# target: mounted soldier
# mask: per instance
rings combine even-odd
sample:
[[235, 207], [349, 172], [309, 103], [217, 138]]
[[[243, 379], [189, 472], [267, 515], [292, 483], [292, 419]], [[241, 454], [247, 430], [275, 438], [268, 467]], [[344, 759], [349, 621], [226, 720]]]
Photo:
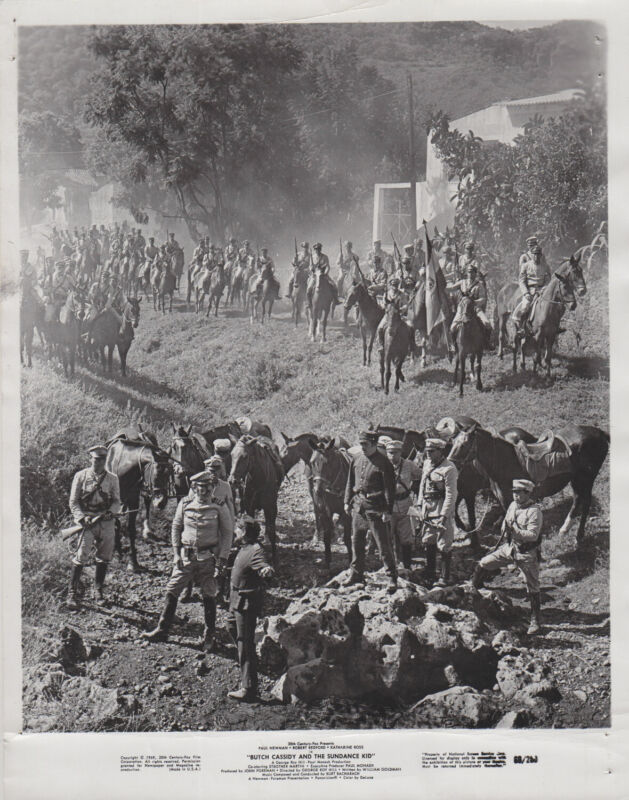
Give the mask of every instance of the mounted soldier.
[[369, 289], [370, 294], [383, 296], [382, 295], [386, 292], [388, 277], [383, 265], [382, 258], [378, 255], [373, 256], [373, 262], [372, 269], [369, 275], [369, 279], [371, 282]]
[[34, 266], [29, 261], [29, 249], [24, 249], [20, 251], [20, 276], [23, 286], [27, 284], [34, 286], [37, 281], [37, 272]]
[[250, 257], [255, 259], [256, 255], [251, 248], [249, 240], [244, 240], [242, 245], [239, 250], [238, 254], [240, 265], [244, 267], [248, 265]]
[[390, 262], [392, 262], [392, 256], [382, 249], [381, 240], [374, 240], [373, 245], [373, 249], [368, 253], [367, 260], [369, 267], [373, 270], [376, 258], [380, 258], [380, 264], [385, 271]]
[[292, 294], [295, 284], [299, 285], [300, 281], [304, 280], [304, 276], [308, 276], [311, 258], [310, 250], [308, 242], [302, 242], [299, 251], [296, 252], [292, 262], [293, 269], [293, 273], [289, 282], [288, 289], [288, 298], [292, 298]]
[[155, 245], [155, 241], [154, 237], [149, 237], [149, 244], [145, 246], [144, 251], [144, 259], [147, 261], [152, 263], [159, 252], [159, 248]]
[[[461, 296], [470, 297], [474, 302], [474, 309], [478, 318], [482, 325], [485, 336], [485, 345], [488, 349], [491, 348], [491, 339], [492, 327], [486, 315], [487, 297], [487, 292], [485, 282], [479, 275], [478, 269], [474, 260], [468, 262], [466, 269], [466, 278], [453, 284], [452, 288], [460, 290]], [[461, 312], [461, 306], [460, 303], [450, 328], [453, 337], [455, 337], [462, 323]]]
[[475, 252], [475, 245], [472, 241], [465, 243], [464, 250], [464, 255], [459, 260], [459, 270], [462, 275], [467, 275], [467, 267], [471, 264], [475, 266], [479, 275], [482, 274], [481, 263]]
[[135, 241], [135, 250], [142, 254], [146, 246], [146, 240], [142, 233], [141, 229], [138, 229], [136, 234]]
[[512, 313], [512, 319], [517, 329], [524, 328], [535, 299], [545, 285], [549, 282], [551, 277], [549, 268], [543, 255], [542, 250], [534, 236], [529, 238], [526, 243], [530, 242], [530, 251], [520, 257], [518, 284], [523, 297]]
[[413, 265], [413, 261], [408, 257], [403, 257], [401, 265], [400, 285], [402, 290], [410, 297], [414, 290], [420, 277], [420, 271]]
[[337, 282], [337, 288], [340, 293], [340, 286], [346, 287], [351, 286], [352, 282], [360, 280], [360, 276], [357, 269], [358, 257], [353, 251], [353, 243], [350, 241], [346, 241], [344, 246], [345, 254], [342, 249], [337, 258], [337, 266], [339, 270]]
[[237, 241], [236, 237], [231, 237], [228, 243], [225, 248], [224, 253], [226, 261], [235, 261], [238, 257], [238, 248]]
[[72, 483], [69, 503], [70, 509], [76, 524], [81, 526], [77, 549], [72, 561], [73, 567], [68, 604], [68, 609], [78, 609], [80, 605], [81, 584], [80, 580], [83, 569], [91, 557], [93, 546], [96, 549], [95, 585], [98, 602], [102, 604], [104, 600], [104, 582], [108, 566], [113, 554], [115, 542], [115, 521], [114, 516], [120, 512], [120, 493], [118, 477], [104, 469], [107, 451], [105, 446], [98, 445], [90, 448], [91, 466], [76, 473]]
[[50, 292], [50, 300], [54, 310], [54, 320], [58, 321], [61, 308], [66, 302], [69, 294], [75, 287], [72, 279], [66, 270], [66, 266], [64, 262], [57, 262], [55, 271], [52, 277]]
[[169, 235], [169, 240], [166, 244], [166, 251], [169, 256], [171, 256], [181, 249], [181, 248], [175, 237], [175, 235], [172, 231]]
[[308, 305], [312, 306], [312, 298], [315, 286], [317, 275], [320, 275], [319, 280], [324, 280], [328, 282], [332, 291], [334, 304], [337, 305], [341, 302], [338, 298], [338, 289], [336, 283], [329, 277], [330, 265], [328, 256], [322, 252], [322, 244], [317, 242], [313, 245], [310, 266], [311, 277], [307, 289]]
[[455, 249], [450, 244], [446, 244], [443, 250], [443, 255], [441, 261], [441, 266], [444, 277], [445, 277], [447, 286], [451, 287], [461, 280], [463, 276], [457, 263], [457, 258]]

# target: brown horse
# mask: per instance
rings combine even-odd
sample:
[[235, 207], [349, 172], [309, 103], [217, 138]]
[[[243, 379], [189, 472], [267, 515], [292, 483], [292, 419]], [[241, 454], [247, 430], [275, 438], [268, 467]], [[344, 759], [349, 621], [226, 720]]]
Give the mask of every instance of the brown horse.
[[294, 321], [296, 327], [300, 321], [304, 306], [307, 301], [307, 293], [308, 273], [302, 270], [298, 270], [295, 274], [293, 289], [291, 300], [292, 305], [291, 312], [291, 317]]
[[192, 424], [187, 428], [173, 426], [173, 438], [167, 452], [174, 462], [173, 468], [175, 493], [178, 500], [187, 495], [190, 488], [190, 477], [204, 470], [204, 460], [210, 456], [209, 449], [203, 449], [198, 437], [191, 435]]
[[230, 484], [242, 485], [241, 508], [248, 515], [255, 517], [256, 511], [263, 510], [265, 522], [265, 533], [270, 541], [273, 561], [277, 559], [276, 546], [276, 532], [277, 500], [280, 486], [284, 476], [278, 452], [276, 458], [270, 450], [276, 446], [264, 437], [252, 437], [244, 434], [237, 442], [231, 454], [232, 464], [229, 479]]
[[209, 316], [214, 305], [214, 315], [217, 316], [220, 302], [222, 295], [227, 284], [227, 280], [223, 264], [219, 263], [212, 271], [210, 277], [208, 290], [209, 296], [206, 317]]
[[313, 451], [309, 464], [312, 497], [315, 510], [315, 521], [318, 538], [323, 534], [325, 553], [325, 565], [328, 570], [331, 563], [331, 545], [334, 529], [333, 514], [337, 514], [344, 531], [344, 541], [350, 561], [352, 554], [351, 531], [351, 518], [344, 510], [344, 496], [351, 458], [347, 452], [336, 447], [333, 440], [320, 440]]
[[60, 310], [58, 320], [56, 316], [56, 307], [52, 305], [47, 305], [44, 310], [47, 317], [45, 325], [46, 338], [52, 351], [56, 352], [62, 362], [65, 376], [74, 376], [76, 356], [79, 341], [80, 327], [81, 304], [72, 290]]
[[[534, 369], [541, 365], [542, 354], [545, 350], [547, 373], [549, 377], [552, 353], [561, 318], [568, 306], [572, 311], [576, 306], [576, 295], [583, 296], [587, 290], [582, 270], [580, 266], [580, 255], [572, 255], [554, 274], [550, 281], [542, 290], [530, 317], [528, 324], [530, 335], [525, 338], [522, 334], [514, 337], [513, 370], [517, 370], [517, 355], [520, 350], [521, 366], [525, 370], [525, 352], [528, 346], [532, 346], [536, 354]], [[498, 334], [498, 355], [502, 360], [508, 339], [508, 322], [512, 313], [523, 297], [518, 284], [513, 282], [501, 288], [498, 292], [495, 311]]]
[[[142, 496], [145, 507], [145, 520], [143, 528], [143, 538], [147, 539], [150, 533], [150, 508], [163, 510], [167, 504], [172, 477], [171, 459], [157, 444], [154, 436], [148, 432], [143, 434], [139, 433], [121, 432], [108, 445], [106, 469], [119, 477], [121, 504], [130, 512], [127, 517], [131, 559], [129, 569], [136, 572], [141, 569], [137, 559], [136, 540], [136, 520]], [[121, 545], [118, 533], [116, 545], [119, 554], [121, 554]]]
[[315, 343], [318, 329], [320, 328], [322, 342], [326, 341], [327, 322], [334, 300], [332, 289], [328, 281], [322, 277], [321, 273], [317, 273], [315, 277], [315, 283], [313, 288], [311, 305], [310, 306], [310, 340]]
[[183, 249], [179, 247], [170, 254], [170, 268], [175, 277], [176, 289], [179, 293], [180, 287], [180, 282], [183, 275], [185, 259]]
[[415, 354], [414, 332], [408, 324], [403, 320], [395, 303], [385, 299], [385, 312], [386, 324], [384, 330], [380, 332], [381, 339], [380, 364], [381, 387], [388, 396], [391, 373], [391, 364], [395, 364], [395, 392], [399, 391], [400, 381], [405, 381], [402, 369], [404, 361], [409, 353]]
[[235, 302], [239, 303], [243, 308], [245, 304], [245, 284], [247, 273], [247, 267], [241, 264], [236, 260], [233, 264], [231, 274], [231, 280], [228, 286], [228, 291], [226, 303], [230, 306]]
[[[140, 304], [143, 298], [125, 298], [121, 316], [109, 309], [102, 311], [92, 324], [89, 334], [89, 344], [100, 353], [101, 363], [104, 369], [111, 373], [113, 369], [113, 351], [117, 346], [120, 362], [122, 375], [126, 376], [126, 359], [134, 337], [134, 329], [138, 327], [140, 316]], [[105, 348], [109, 351], [105, 361]]]
[[[279, 294], [279, 284], [273, 275], [272, 271], [266, 266], [262, 271], [260, 278], [260, 284], [258, 288], [258, 294], [257, 307], [261, 307], [262, 312], [261, 317], [261, 322], [264, 323], [265, 315], [270, 319], [274, 300], [278, 298]], [[256, 317], [257, 315], [257, 308], [256, 309]]]
[[371, 366], [371, 358], [374, 341], [379, 324], [384, 314], [384, 311], [362, 282], [354, 282], [345, 300], [344, 309], [347, 314], [355, 303], [359, 310], [358, 322], [363, 344], [363, 366]]
[[32, 367], [32, 351], [35, 325], [41, 333], [44, 325], [44, 307], [42, 302], [35, 290], [32, 286], [23, 284], [22, 289], [20, 311], [20, 362], [24, 365], [24, 356], [26, 356], [28, 367]]
[[[571, 426], [560, 432], [571, 449], [570, 461], [571, 467], [570, 471], [550, 477], [536, 486], [535, 494], [538, 498], [552, 496], [570, 484], [574, 495], [573, 502], [559, 533], [566, 535], [579, 511], [581, 515], [577, 536], [577, 543], [582, 539], [591, 503], [593, 484], [608, 453], [610, 438], [607, 433], [594, 426]], [[518, 478], [529, 478], [517, 455], [514, 442], [498, 434], [484, 429], [477, 424], [466, 430], [462, 430], [454, 439], [449, 457], [457, 466], [475, 461], [488, 478], [492, 491], [505, 510], [512, 501], [512, 481]]]
[[424, 369], [427, 364], [427, 357], [429, 349], [434, 353], [445, 352], [450, 356], [449, 330], [454, 314], [450, 306], [444, 310], [445, 320], [443, 324], [437, 327], [428, 336], [427, 327], [427, 322], [425, 280], [420, 280], [410, 298], [407, 313], [407, 319], [413, 330], [418, 332], [420, 340], [418, 348], [421, 352], [421, 365]]
[[485, 336], [482, 324], [476, 313], [474, 299], [467, 295], [463, 294], [459, 303], [458, 313], [460, 322], [455, 338], [456, 357], [453, 380], [455, 386], [459, 377], [459, 395], [462, 396], [466, 373], [465, 369], [466, 359], [469, 354], [471, 374], [476, 373], [476, 389], [482, 392], [481, 370]]
[[167, 264], [160, 274], [157, 289], [157, 295], [158, 301], [157, 306], [157, 310], [161, 310], [165, 315], [165, 303], [166, 295], [169, 295], [170, 300], [169, 307], [169, 313], [172, 313], [173, 296], [176, 288], [176, 276], [169, 263]]

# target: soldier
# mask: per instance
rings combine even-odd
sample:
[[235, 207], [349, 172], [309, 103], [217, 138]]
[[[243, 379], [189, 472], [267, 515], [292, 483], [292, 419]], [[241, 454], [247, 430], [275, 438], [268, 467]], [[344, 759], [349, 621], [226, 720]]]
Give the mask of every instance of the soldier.
[[481, 274], [481, 263], [475, 253], [475, 244], [472, 242], [467, 242], [464, 247], [465, 253], [459, 260], [459, 269], [462, 275], [466, 275], [468, 265], [473, 264], [476, 268], [478, 273]]
[[146, 245], [146, 240], [142, 233], [141, 229], [138, 229], [136, 234], [135, 241], [135, 249], [141, 253], [144, 252]]
[[408, 244], [404, 246], [404, 255], [402, 258], [402, 264], [406, 259], [410, 259], [412, 268], [412, 273], [415, 280], [419, 279], [419, 274], [420, 268], [424, 266], [424, 263], [420, 264], [416, 252], [414, 244]]
[[66, 303], [69, 292], [75, 288], [72, 280], [66, 272], [66, 265], [62, 262], [57, 262], [55, 271], [53, 274], [51, 284], [51, 299], [56, 311], [56, 319], [58, 320], [60, 308]]
[[177, 241], [173, 232], [169, 233], [169, 240], [166, 244], [166, 252], [170, 255], [175, 253], [181, 249], [179, 244]]
[[244, 240], [242, 245], [239, 251], [239, 259], [241, 266], [247, 266], [249, 258], [256, 256], [250, 247], [249, 240]]
[[443, 256], [441, 262], [441, 266], [443, 274], [446, 280], [446, 284], [450, 287], [457, 283], [462, 277], [457, 263], [456, 250], [447, 243], [443, 250]]
[[237, 240], [235, 237], [231, 237], [225, 249], [225, 257], [226, 261], [234, 261], [238, 256], [238, 251]]
[[69, 595], [68, 608], [75, 610], [80, 607], [80, 580], [84, 565], [88, 562], [94, 545], [96, 550], [95, 585], [98, 603], [105, 604], [104, 583], [108, 565], [113, 555], [115, 540], [115, 523], [114, 516], [120, 512], [120, 494], [118, 477], [105, 469], [107, 450], [103, 445], [90, 447], [88, 451], [91, 457], [91, 466], [76, 473], [73, 480], [70, 495], [69, 506], [76, 524], [84, 526], [80, 532], [77, 550], [72, 560], [73, 568]]
[[246, 702], [255, 702], [258, 698], [257, 655], [256, 651], [255, 634], [257, 619], [262, 614], [264, 591], [263, 579], [272, 577], [274, 572], [271, 566], [266, 562], [263, 549], [257, 540], [260, 533], [260, 525], [250, 518], [245, 521], [245, 530], [242, 544], [236, 556], [231, 572], [231, 589], [227, 628], [238, 649], [238, 659], [241, 671], [241, 688], [227, 693], [229, 698]]
[[20, 275], [23, 285], [33, 286], [37, 280], [37, 273], [35, 268], [29, 261], [29, 249], [24, 249], [20, 251]]
[[481, 588], [485, 579], [492, 573], [504, 566], [515, 565], [521, 572], [525, 580], [531, 608], [531, 618], [527, 633], [531, 636], [540, 632], [540, 616], [541, 606], [539, 576], [539, 567], [543, 517], [541, 507], [531, 499], [534, 483], [525, 479], [516, 479], [512, 483], [513, 501], [508, 507], [502, 527], [502, 532], [508, 540], [492, 552], [481, 559], [474, 572], [471, 584], [477, 588]]
[[292, 294], [296, 280], [299, 286], [300, 279], [303, 279], [303, 275], [307, 275], [310, 264], [311, 256], [310, 250], [308, 242], [301, 242], [300, 249], [295, 255], [292, 262], [294, 268], [293, 273], [289, 282], [288, 291], [288, 298], [292, 298]]
[[224, 471], [227, 479], [231, 471], [231, 458], [232, 442], [227, 438], [223, 439], [217, 439], [213, 442], [214, 452], [217, 455], [222, 459], [224, 466]]
[[415, 461], [402, 458], [403, 443], [398, 440], [390, 440], [386, 446], [386, 454], [392, 465], [395, 473], [396, 489], [391, 525], [393, 543], [398, 558], [406, 569], [411, 569], [413, 538], [413, 528], [408, 512], [412, 504], [413, 496], [417, 493], [421, 478], [421, 472]]
[[233, 523], [227, 505], [212, 501], [212, 477], [206, 472], [195, 474], [190, 480], [194, 498], [184, 497], [179, 503], [173, 520], [171, 537], [174, 555], [174, 567], [166, 589], [166, 601], [157, 626], [154, 630], [144, 633], [143, 637], [151, 642], [167, 641], [170, 629], [176, 610], [180, 594], [192, 579], [200, 586], [203, 598], [205, 626], [201, 647], [210, 652], [214, 642], [217, 591], [216, 570], [222, 570], [227, 561], [233, 538]]
[[232, 518], [232, 526], [235, 522], [236, 516], [232, 489], [228, 481], [223, 460], [219, 455], [214, 455], [204, 461], [204, 466], [212, 480], [212, 500], [219, 503], [223, 503], [227, 506]]
[[542, 253], [541, 247], [537, 244], [531, 246], [531, 258], [521, 256], [518, 284], [523, 296], [511, 315], [517, 329], [521, 330], [525, 327], [535, 298], [541, 290], [550, 280], [550, 271]]
[[380, 259], [381, 266], [385, 269], [388, 262], [392, 259], [391, 255], [382, 249], [381, 240], [374, 240], [373, 245], [373, 249], [368, 253], [367, 259], [369, 266], [373, 269], [376, 257]]
[[429, 586], [434, 583], [436, 567], [437, 549], [441, 554], [441, 567], [438, 585], [443, 586], [447, 585], [450, 579], [451, 551], [454, 539], [454, 516], [456, 505], [458, 472], [454, 464], [445, 457], [446, 442], [436, 438], [427, 438], [425, 448], [425, 458], [417, 501], [421, 526], [422, 542], [426, 551], [426, 579]]
[[369, 276], [372, 285], [369, 288], [370, 293], [376, 295], [381, 295], [386, 292], [388, 277], [386, 272], [384, 269], [380, 255], [375, 255], [373, 259], [373, 265], [372, 270]]
[[321, 276], [319, 280], [327, 280], [333, 293], [333, 301], [335, 306], [341, 302], [338, 298], [338, 287], [329, 276], [330, 264], [328, 256], [322, 252], [322, 244], [318, 242], [313, 245], [313, 253], [310, 264], [311, 277], [307, 289], [308, 304], [312, 306], [312, 298], [316, 281], [317, 274]]
[[358, 263], [358, 257], [353, 251], [353, 243], [350, 241], [346, 241], [344, 246], [345, 248], [345, 254], [341, 251], [337, 259], [337, 266], [339, 270], [337, 282], [337, 288], [341, 286], [347, 287], [351, 282], [360, 280], [360, 276], [356, 267]]
[[361, 431], [358, 438], [363, 451], [355, 456], [350, 466], [344, 499], [345, 512], [352, 518], [352, 560], [349, 575], [344, 582], [345, 586], [363, 582], [365, 563], [365, 543], [367, 532], [370, 531], [378, 547], [380, 555], [389, 577], [388, 592], [392, 594], [397, 590], [397, 569], [393, 552], [389, 528], [395, 500], [395, 474], [390, 462], [377, 449], [378, 433], [373, 431]]
[[159, 251], [158, 247], [155, 245], [155, 241], [154, 237], [149, 237], [149, 244], [145, 246], [144, 251], [144, 257], [145, 261], [152, 263], [156, 256], [158, 255]]
[[414, 250], [415, 264], [419, 270], [425, 267], [426, 263], [426, 259], [423, 247], [423, 232], [418, 230], [417, 235], [414, 241]]
[[401, 268], [401, 278], [400, 282], [403, 289], [405, 291], [409, 294], [413, 291], [420, 277], [420, 272], [409, 257], [405, 257], [402, 261]]
[[[467, 264], [466, 271], [467, 277], [464, 279], [454, 284], [452, 288], [458, 288], [462, 296], [467, 296], [473, 299], [475, 311], [482, 325], [485, 336], [485, 347], [491, 350], [491, 334], [492, 330], [491, 325], [486, 315], [487, 295], [486, 285], [483, 280], [479, 280], [478, 270], [473, 260]], [[462, 324], [461, 309], [460, 302], [455, 316], [451, 324], [451, 332], [454, 338]]]

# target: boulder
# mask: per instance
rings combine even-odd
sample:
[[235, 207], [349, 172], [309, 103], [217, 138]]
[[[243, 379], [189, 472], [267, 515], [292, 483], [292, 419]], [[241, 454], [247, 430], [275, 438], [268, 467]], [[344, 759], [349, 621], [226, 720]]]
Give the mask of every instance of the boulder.
[[88, 658], [88, 653], [82, 638], [80, 634], [75, 629], [65, 625], [59, 632], [59, 639], [56, 657], [68, 674], [85, 674], [85, 669], [84, 664]]
[[73, 729], [86, 730], [103, 727], [114, 719], [123, 716], [129, 712], [119, 689], [108, 689], [85, 677], [76, 676], [70, 678], [63, 684], [62, 693], [62, 700], [63, 710], [74, 717]]
[[511, 655], [504, 655], [497, 664], [496, 680], [502, 694], [513, 705], [536, 706], [540, 700], [550, 703], [558, 702], [561, 696], [553, 678], [549, 675], [550, 671], [548, 667], [533, 658], [528, 650], [523, 650], [517, 656]]
[[440, 692], [428, 695], [413, 706], [405, 713], [406, 721], [412, 721], [413, 727], [422, 728], [480, 728], [491, 727], [499, 715], [499, 706], [496, 700], [490, 696], [479, 692], [470, 686], [456, 686]]
[[529, 716], [525, 710], [518, 710], [516, 711], [509, 711], [501, 718], [495, 726], [496, 729], [512, 729], [525, 728], [529, 726], [530, 722]]

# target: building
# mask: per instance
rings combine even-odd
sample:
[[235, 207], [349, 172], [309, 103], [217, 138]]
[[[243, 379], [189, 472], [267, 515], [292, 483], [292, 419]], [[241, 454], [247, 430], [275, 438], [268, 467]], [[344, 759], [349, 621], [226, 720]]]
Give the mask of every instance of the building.
[[[441, 229], [453, 224], [456, 206], [453, 197], [457, 189], [457, 181], [448, 181], [446, 170], [428, 138], [425, 180], [416, 183], [417, 221], [412, 225], [409, 197], [410, 183], [375, 184], [374, 193], [373, 238], [388, 241], [391, 231], [397, 238], [398, 242], [411, 240], [424, 219], [432, 226]], [[555, 93], [541, 96], [496, 102], [490, 106], [450, 122], [450, 128], [465, 134], [471, 131], [485, 142], [511, 143], [518, 135], [523, 133], [526, 123], [536, 116], [551, 117], [559, 116], [578, 94], [577, 89], [567, 89]]]

